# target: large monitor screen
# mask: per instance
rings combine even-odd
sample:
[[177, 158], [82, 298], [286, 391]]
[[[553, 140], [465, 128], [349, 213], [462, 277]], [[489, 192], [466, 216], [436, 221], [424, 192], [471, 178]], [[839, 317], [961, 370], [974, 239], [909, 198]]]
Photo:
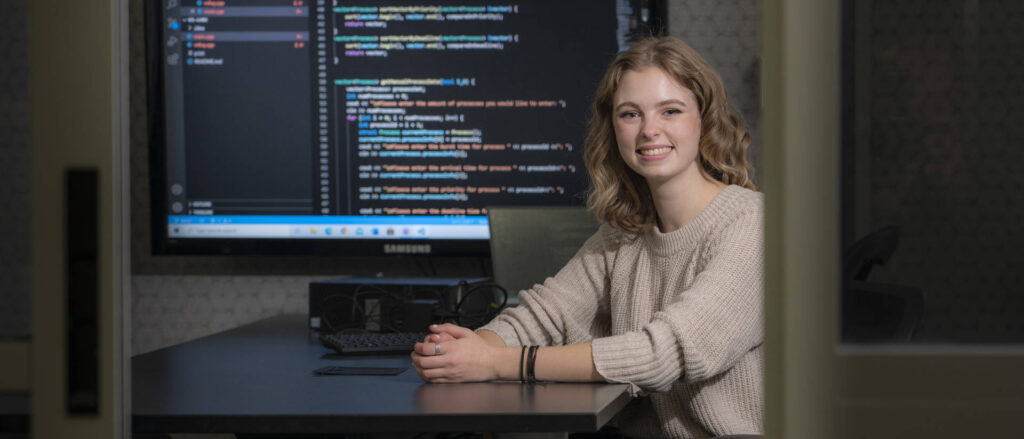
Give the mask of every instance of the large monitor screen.
[[587, 181], [580, 151], [591, 97], [606, 64], [627, 41], [641, 15], [629, 0], [520, 0], [505, 5], [478, 1], [206, 0], [163, 0], [150, 10], [150, 45], [154, 122], [151, 153], [154, 253], [187, 253], [478, 254], [487, 253], [487, 206], [582, 205]]

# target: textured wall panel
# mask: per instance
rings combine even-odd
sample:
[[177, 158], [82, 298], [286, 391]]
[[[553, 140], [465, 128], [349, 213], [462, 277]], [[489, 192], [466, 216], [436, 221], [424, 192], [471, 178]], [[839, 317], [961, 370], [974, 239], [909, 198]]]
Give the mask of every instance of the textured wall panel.
[[27, 73], [27, 0], [0, 0], [0, 63], [0, 338], [28, 336], [30, 329], [30, 276], [29, 253], [30, 168], [28, 138], [29, 134], [28, 115], [29, 111]]
[[1024, 175], [1014, 168], [1024, 161], [1024, 82], [1024, 35], [1021, 24], [1024, 19], [1024, 3], [1016, 0], [873, 1], [870, 17], [870, 154], [871, 208], [872, 230], [896, 223], [902, 230], [901, 242], [889, 265], [880, 269], [876, 280], [922, 288], [925, 299], [925, 312], [918, 336], [923, 341], [964, 342], [1024, 342], [1024, 290], [1022, 283], [1024, 236], [1019, 228], [1024, 222]]
[[132, 354], [136, 355], [229, 329], [279, 314], [306, 314], [309, 277], [283, 276], [176, 276], [172, 278], [165, 276], [134, 276], [132, 282], [133, 293], [132, 316]]
[[[669, 34], [685, 41], [700, 53], [720, 75], [726, 87], [729, 102], [732, 108], [741, 115], [752, 137], [752, 144], [749, 150], [750, 158], [757, 168], [759, 164], [759, 152], [760, 138], [758, 129], [760, 102], [760, 1], [753, 0], [673, 0], [669, 2]], [[759, 180], [755, 171], [755, 183]]]

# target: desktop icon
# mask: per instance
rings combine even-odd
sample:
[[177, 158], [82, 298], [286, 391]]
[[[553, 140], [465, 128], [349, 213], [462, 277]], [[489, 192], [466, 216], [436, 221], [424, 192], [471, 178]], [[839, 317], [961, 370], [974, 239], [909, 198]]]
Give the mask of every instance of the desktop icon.
[[418, 234], [424, 236], [426, 235], [426, 229], [421, 227], [417, 231]]
[[360, 227], [361, 228], [357, 228], [355, 234], [358, 235], [363, 235], [364, 233], [363, 229]]
[[332, 233], [332, 228], [330, 227], [326, 227], [324, 231], [326, 235], [331, 235]]
[[377, 228], [373, 228], [372, 230], [372, 234], [375, 235], [379, 235], [379, 229]]
[[179, 61], [180, 55], [176, 53], [172, 53], [172, 54], [167, 55], [167, 64], [173, 66], [173, 65], [177, 65]]
[[309, 230], [309, 234], [313, 235], [318, 233], [318, 229], [314, 227], [310, 227]]
[[402, 231], [403, 235], [409, 235], [410, 231], [411, 230], [407, 227], [404, 227]]
[[339, 232], [340, 235], [346, 235], [347, 233], [347, 227], [340, 227]]
[[388, 236], [393, 236], [395, 233], [394, 229], [389, 227], [386, 232]]
[[172, 47], [179, 42], [178, 38], [174, 35], [172, 35], [168, 37], [167, 44], [168, 47]]

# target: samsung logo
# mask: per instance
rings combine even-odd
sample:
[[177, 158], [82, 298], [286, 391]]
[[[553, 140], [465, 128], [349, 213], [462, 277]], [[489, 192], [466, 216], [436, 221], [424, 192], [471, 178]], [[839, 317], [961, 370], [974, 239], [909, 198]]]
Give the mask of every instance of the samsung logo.
[[431, 246], [428, 244], [384, 244], [384, 252], [387, 254], [427, 254], [431, 253]]

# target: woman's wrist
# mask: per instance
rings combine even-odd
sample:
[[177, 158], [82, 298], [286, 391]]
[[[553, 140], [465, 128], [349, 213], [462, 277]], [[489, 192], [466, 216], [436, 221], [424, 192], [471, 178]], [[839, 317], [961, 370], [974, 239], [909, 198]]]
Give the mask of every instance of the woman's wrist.
[[495, 348], [494, 362], [494, 370], [497, 376], [494, 380], [503, 381], [518, 381], [520, 373], [520, 359], [521, 347], [503, 347], [501, 348]]
[[506, 345], [503, 339], [498, 335], [492, 331], [484, 329], [477, 331], [477, 334], [481, 336], [490, 346], [499, 347], [505, 347]]

